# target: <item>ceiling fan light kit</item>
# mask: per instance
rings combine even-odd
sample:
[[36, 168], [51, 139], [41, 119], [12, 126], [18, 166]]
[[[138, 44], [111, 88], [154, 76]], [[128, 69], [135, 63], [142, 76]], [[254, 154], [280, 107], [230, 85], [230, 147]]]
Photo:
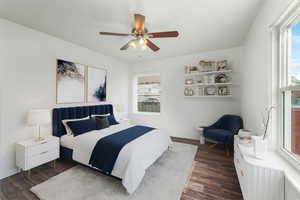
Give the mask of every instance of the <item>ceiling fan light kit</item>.
[[135, 14], [134, 17], [135, 22], [135, 26], [132, 30], [132, 33], [128, 34], [121, 33], [101, 32], [100, 31], [100, 35], [121, 36], [125, 37], [130, 36], [134, 37], [134, 38], [122, 47], [121, 46], [120, 50], [126, 50], [130, 47], [135, 48], [138, 46], [140, 46], [142, 50], [146, 50], [148, 46], [152, 51], [159, 51], [157, 50], [161, 49], [148, 39], [151, 38], [161, 38], [174, 37], [178, 37], [179, 34], [178, 31], [158, 32], [152, 33], [148, 33], [148, 31], [145, 27], [145, 16], [144, 16], [140, 14]]
[[[136, 47], [137, 41], [136, 40], [132, 40], [130, 43], [130, 45], [133, 49], [134, 48]], [[121, 50], [123, 50], [122, 48]], [[125, 48], [124, 50], [126, 50]]]

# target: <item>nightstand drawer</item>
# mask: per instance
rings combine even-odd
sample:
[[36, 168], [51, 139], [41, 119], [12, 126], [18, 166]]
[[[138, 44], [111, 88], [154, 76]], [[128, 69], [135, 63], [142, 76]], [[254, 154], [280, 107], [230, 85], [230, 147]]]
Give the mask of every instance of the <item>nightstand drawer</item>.
[[32, 157], [28, 158], [27, 163], [27, 168], [30, 169], [38, 166], [45, 163], [49, 162], [58, 158], [59, 158], [59, 151], [58, 149], [54, 149], [51, 151], [44, 151], [39, 154]]
[[59, 141], [57, 140], [53, 140], [49, 141], [41, 142], [40, 144], [32, 146], [27, 149], [27, 153], [28, 159], [29, 159], [34, 156], [39, 155], [45, 152], [48, 152], [53, 151], [59, 148]]

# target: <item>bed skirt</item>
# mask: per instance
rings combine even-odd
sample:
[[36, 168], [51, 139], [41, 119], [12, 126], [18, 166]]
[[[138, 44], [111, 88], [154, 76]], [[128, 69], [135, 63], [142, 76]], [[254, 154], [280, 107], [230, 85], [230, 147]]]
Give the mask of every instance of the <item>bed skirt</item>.
[[72, 159], [73, 151], [74, 150], [61, 146], [60, 146], [60, 159], [70, 161], [75, 161]]

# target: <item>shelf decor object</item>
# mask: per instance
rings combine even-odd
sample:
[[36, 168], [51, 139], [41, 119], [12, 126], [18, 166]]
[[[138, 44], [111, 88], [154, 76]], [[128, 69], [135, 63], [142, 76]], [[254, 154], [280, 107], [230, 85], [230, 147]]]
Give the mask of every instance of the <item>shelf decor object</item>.
[[195, 91], [193, 89], [189, 88], [185, 88], [184, 93], [185, 96], [194, 96], [195, 95]]
[[184, 75], [185, 79], [184, 86], [184, 97], [198, 97], [200, 98], [205, 97], [232, 97], [232, 89], [231, 76], [232, 70], [229, 68], [227, 60], [217, 61], [207, 61], [201, 60], [198, 66], [190, 65], [186, 65], [184, 70], [185, 74]]
[[216, 69], [216, 62], [214, 61], [207, 61], [201, 60], [199, 63], [199, 65], [200, 71], [205, 72], [215, 71]]
[[230, 92], [228, 86], [222, 86], [218, 87], [218, 95], [221, 96], [226, 96], [230, 94]]
[[210, 95], [208, 96], [212, 95], [216, 95], [217, 91], [217, 88], [214, 86], [207, 86], [209, 87], [205, 87], [205, 95]]
[[185, 81], [186, 85], [192, 85], [194, 82], [194, 80], [192, 79], [186, 79]]
[[228, 67], [228, 63], [227, 60], [222, 60], [224, 61], [218, 61], [216, 65], [217, 65], [217, 71], [227, 70], [225, 69]]
[[218, 83], [227, 83], [231, 80], [230, 79], [226, 74], [220, 74], [215, 77], [215, 82]]

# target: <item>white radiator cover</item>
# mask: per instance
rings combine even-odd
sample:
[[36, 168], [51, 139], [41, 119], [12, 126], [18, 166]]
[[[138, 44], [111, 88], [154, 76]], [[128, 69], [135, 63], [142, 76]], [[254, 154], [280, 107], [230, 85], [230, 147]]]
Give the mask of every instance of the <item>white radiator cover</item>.
[[249, 147], [239, 144], [239, 140], [236, 135], [234, 145], [234, 162], [241, 188], [243, 194], [244, 200], [284, 200], [284, 173], [280, 166], [282, 166], [278, 162], [278, 157], [276, 153], [270, 152], [267, 153], [264, 160], [257, 159], [254, 157], [253, 148]]
[[285, 200], [300, 200], [300, 191], [291, 183], [289, 179], [286, 178], [285, 181]]

